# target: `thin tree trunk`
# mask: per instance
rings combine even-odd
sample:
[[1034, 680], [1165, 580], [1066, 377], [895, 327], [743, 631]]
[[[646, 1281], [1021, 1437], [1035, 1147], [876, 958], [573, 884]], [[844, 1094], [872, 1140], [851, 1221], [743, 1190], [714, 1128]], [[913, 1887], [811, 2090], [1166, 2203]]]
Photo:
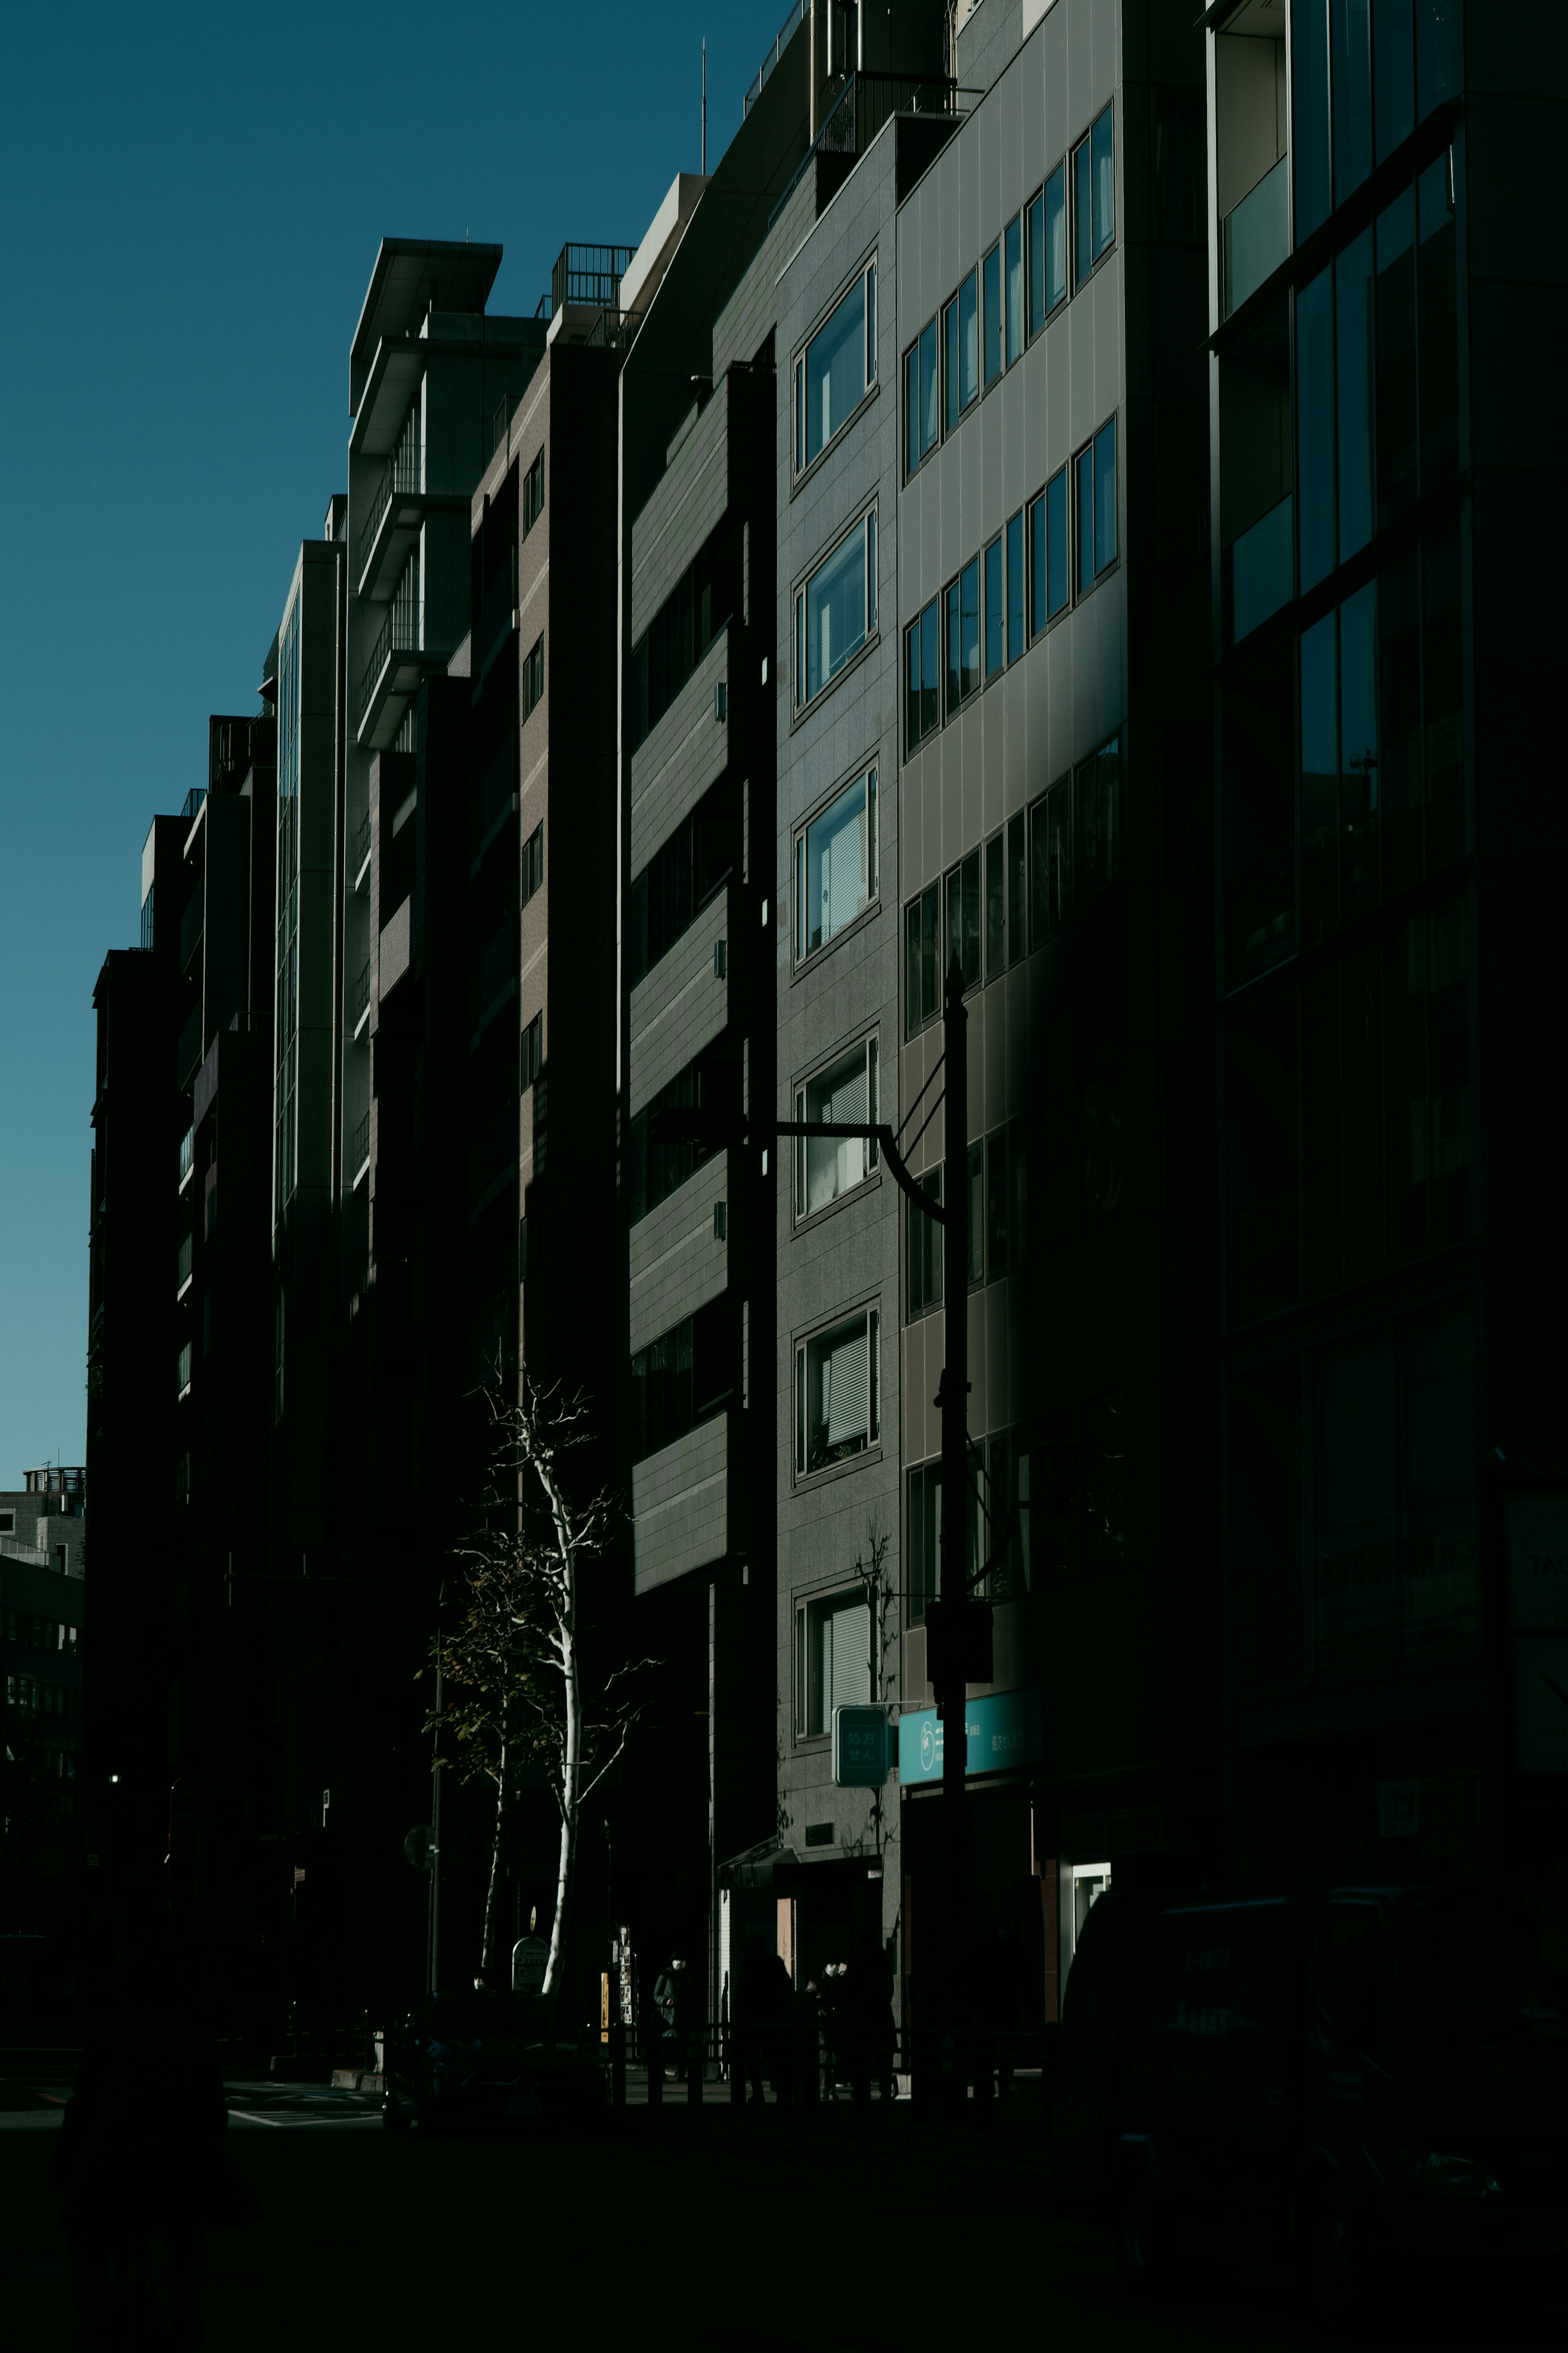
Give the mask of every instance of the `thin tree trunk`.
[[507, 1766], [506, 1742], [502, 1739], [498, 1776], [491, 1868], [487, 1895], [480, 1972], [488, 1980], [491, 1973], [500, 1891]]
[[564, 1734], [560, 1799], [561, 1829], [557, 1892], [543, 1989], [546, 1993], [555, 1992], [561, 1968], [573, 1888], [577, 1841], [582, 1734], [582, 1715], [579, 1664], [575, 1643], [575, 1535], [548, 1461], [535, 1457], [535, 1466], [550, 1504], [560, 1565], [555, 1639], [564, 1690]]

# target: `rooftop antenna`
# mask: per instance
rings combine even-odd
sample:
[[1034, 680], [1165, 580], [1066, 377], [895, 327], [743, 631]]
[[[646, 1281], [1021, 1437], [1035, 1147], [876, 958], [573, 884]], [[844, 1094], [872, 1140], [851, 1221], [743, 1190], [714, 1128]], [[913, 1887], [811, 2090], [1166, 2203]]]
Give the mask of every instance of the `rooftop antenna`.
[[701, 133], [700, 164], [701, 174], [706, 178], [706, 139], [707, 119], [706, 78], [706, 44], [704, 36], [701, 47]]

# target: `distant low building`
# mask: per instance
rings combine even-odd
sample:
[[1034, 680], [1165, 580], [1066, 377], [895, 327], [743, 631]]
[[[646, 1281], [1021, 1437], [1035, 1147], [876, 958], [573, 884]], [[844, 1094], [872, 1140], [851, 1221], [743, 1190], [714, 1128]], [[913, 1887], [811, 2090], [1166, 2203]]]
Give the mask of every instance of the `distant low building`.
[[84, 1472], [54, 1466], [28, 1472], [21, 1491], [0, 1491], [0, 1701], [4, 1709], [0, 1772], [0, 1934], [38, 1933], [58, 1925], [68, 1861], [81, 1715], [81, 1649], [85, 1599]]

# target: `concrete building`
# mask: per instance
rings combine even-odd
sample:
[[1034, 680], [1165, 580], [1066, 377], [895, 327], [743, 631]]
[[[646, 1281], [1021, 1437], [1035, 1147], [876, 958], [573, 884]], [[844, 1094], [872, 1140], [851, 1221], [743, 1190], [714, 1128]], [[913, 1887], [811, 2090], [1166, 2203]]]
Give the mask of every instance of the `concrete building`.
[[1558, 241], [1518, 229], [1520, 188], [1561, 140], [1568, 99], [1559, 30], [1536, 13], [1427, 4], [1331, 12], [1294, 4], [1210, 11], [1208, 36], [1211, 643], [1221, 853], [1214, 955], [1222, 1116], [1220, 1411], [1223, 1419], [1230, 1869], [1243, 1885], [1273, 1880], [1280, 1861], [1328, 1883], [1534, 1867], [1560, 1851], [1568, 1738], [1563, 1374], [1548, 1342], [1563, 1277], [1549, 1171], [1562, 1155], [1561, 990], [1550, 946], [1564, 828], [1542, 691], [1563, 637], [1563, 580], [1541, 554], [1563, 500], [1561, 438], [1532, 421]]

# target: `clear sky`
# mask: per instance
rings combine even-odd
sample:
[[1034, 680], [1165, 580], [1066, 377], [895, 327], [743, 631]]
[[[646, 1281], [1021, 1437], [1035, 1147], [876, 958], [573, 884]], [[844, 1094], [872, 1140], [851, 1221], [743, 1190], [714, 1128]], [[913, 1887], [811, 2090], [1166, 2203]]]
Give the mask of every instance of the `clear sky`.
[[784, 0], [413, 8], [397, 0], [317, 0], [315, 6], [91, 8], [7, 10], [0, 86], [0, 211], [9, 237], [0, 399], [0, 1489], [44, 1461], [83, 1459], [93, 983], [106, 950], [138, 939], [141, 849], [151, 819], [205, 780], [207, 713], [249, 710], [300, 538], [319, 534], [330, 493], [345, 487], [349, 343], [383, 235], [499, 240], [506, 250], [489, 308], [531, 314], [563, 241], [638, 242], [675, 172], [699, 168], [700, 41], [707, 34], [710, 164], [739, 128], [742, 97], [785, 12]]

